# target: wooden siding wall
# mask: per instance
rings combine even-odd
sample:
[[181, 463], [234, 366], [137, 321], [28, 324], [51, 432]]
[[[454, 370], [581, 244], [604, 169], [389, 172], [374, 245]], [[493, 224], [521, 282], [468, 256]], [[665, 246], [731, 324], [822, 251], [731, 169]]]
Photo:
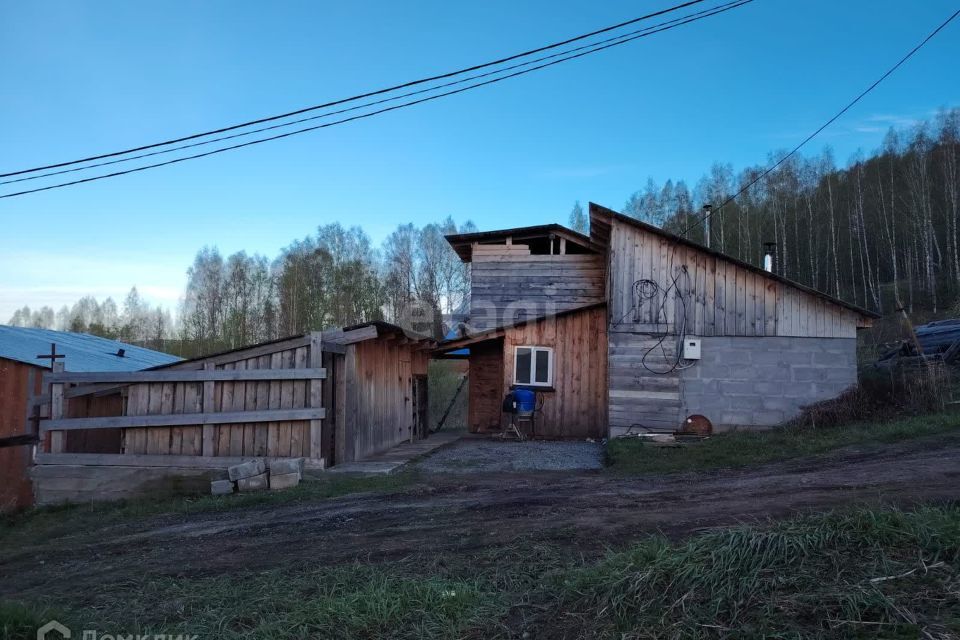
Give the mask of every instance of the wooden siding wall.
[[[310, 421], [292, 421], [249, 424], [213, 425], [213, 456], [310, 457]], [[310, 382], [306, 380], [285, 380], [281, 381], [215, 381], [213, 411], [221, 412], [303, 408], [307, 406]], [[129, 384], [125, 416], [203, 413], [203, 382], [177, 383]], [[123, 452], [129, 454], [202, 455], [203, 426], [135, 428], [124, 429]], [[238, 353], [239, 360], [218, 363], [217, 370], [308, 368], [309, 346], [301, 346], [251, 358], [242, 358], [243, 352]]]
[[430, 352], [419, 349], [419, 344], [400, 339], [381, 338], [348, 345], [344, 359], [345, 388], [344, 393], [344, 427], [338, 431], [336, 459], [339, 463], [359, 460], [386, 450], [400, 443], [411, 439], [414, 419], [412, 395], [413, 375], [426, 375]]
[[605, 256], [595, 254], [530, 255], [523, 244], [475, 246], [471, 268], [471, 325], [477, 329], [485, 329], [512, 324], [523, 317], [535, 317], [558, 312], [604, 300], [605, 270]]
[[[866, 320], [853, 311], [692, 247], [687, 247], [635, 226], [614, 219], [610, 236], [610, 268], [609, 295], [611, 332], [661, 333], [678, 331], [685, 316], [687, 334], [703, 336], [754, 336], [855, 337], [858, 324]], [[659, 294], [648, 298], [635, 292], [634, 283], [643, 279], [654, 280], [659, 286]], [[663, 297], [673, 283], [674, 277], [686, 303], [685, 310], [674, 290], [670, 290], [666, 301]], [[680, 270], [684, 265], [687, 269], [686, 275]]]
[[[0, 437], [7, 437], [32, 433], [32, 426], [27, 423], [28, 397], [32, 395], [36, 396], [42, 394], [42, 368], [19, 362], [0, 358]], [[29, 506], [32, 502], [32, 492], [27, 470], [30, 463], [31, 447], [26, 446], [0, 448], [0, 512]]]
[[498, 431], [501, 427], [501, 406], [504, 395], [504, 355], [503, 340], [499, 339], [472, 345], [470, 349], [468, 377], [468, 427], [470, 432], [475, 433]]
[[543, 391], [544, 404], [536, 426], [537, 437], [570, 438], [602, 437], [606, 433], [607, 417], [607, 317], [605, 307], [597, 307], [508, 329], [503, 341], [503, 387], [508, 390], [513, 383], [515, 348], [522, 345], [551, 347], [554, 351], [553, 376], [553, 391]]
[[670, 371], [676, 352], [676, 341], [670, 338], [661, 343], [659, 336], [615, 332], [610, 334], [609, 349], [609, 424], [611, 437], [621, 435], [627, 432], [642, 433], [647, 429], [656, 430], [674, 430], [679, 427], [681, 418], [680, 375], [679, 371]]

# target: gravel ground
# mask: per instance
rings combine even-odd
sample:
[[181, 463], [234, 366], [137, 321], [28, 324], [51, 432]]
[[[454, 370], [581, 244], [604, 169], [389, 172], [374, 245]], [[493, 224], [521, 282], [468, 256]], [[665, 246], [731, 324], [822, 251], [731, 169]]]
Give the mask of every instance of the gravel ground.
[[415, 465], [417, 469], [428, 472], [459, 472], [466, 473], [496, 471], [527, 471], [594, 470], [603, 468], [603, 448], [601, 444], [586, 442], [495, 441], [478, 439], [463, 439], [430, 455]]

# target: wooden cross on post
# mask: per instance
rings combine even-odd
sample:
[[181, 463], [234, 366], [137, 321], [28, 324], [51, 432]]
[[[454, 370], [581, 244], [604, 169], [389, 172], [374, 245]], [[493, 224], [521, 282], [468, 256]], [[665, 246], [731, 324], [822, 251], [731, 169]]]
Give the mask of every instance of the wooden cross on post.
[[[64, 383], [51, 383], [49, 388], [50, 398], [50, 420], [56, 420], [62, 419], [64, 415]], [[57, 353], [55, 343], [51, 343], [51, 350], [49, 354], [42, 354], [37, 356], [38, 359], [50, 359], [52, 372], [57, 373], [64, 371], [65, 363], [58, 360], [65, 360], [66, 355]], [[63, 431], [51, 431], [50, 453], [62, 453], [65, 448], [65, 435]]]
[[56, 344], [51, 342], [51, 350], [49, 354], [41, 354], [35, 357], [39, 359], [49, 359], [51, 362], [51, 369], [56, 364], [58, 359], [65, 359], [66, 355], [64, 354], [58, 354], [56, 350]]

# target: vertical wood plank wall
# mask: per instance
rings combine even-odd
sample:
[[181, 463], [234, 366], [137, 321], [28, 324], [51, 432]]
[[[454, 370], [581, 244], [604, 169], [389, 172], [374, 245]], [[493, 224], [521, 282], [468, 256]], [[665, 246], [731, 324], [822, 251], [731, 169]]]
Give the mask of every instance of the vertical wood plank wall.
[[344, 429], [338, 430], [336, 456], [338, 462], [356, 461], [386, 450], [400, 443], [411, 439], [413, 423], [413, 375], [426, 375], [429, 352], [419, 349], [417, 344], [402, 339], [385, 339], [381, 338], [348, 345], [345, 353]]
[[526, 245], [475, 246], [471, 268], [471, 323], [475, 329], [484, 329], [515, 323], [519, 314], [529, 318], [555, 313], [604, 300], [605, 256], [597, 254], [531, 255]]
[[607, 319], [605, 307], [600, 306], [506, 329], [503, 345], [503, 389], [509, 389], [514, 382], [514, 360], [516, 346], [534, 346], [551, 347], [554, 351], [553, 376], [553, 391], [541, 392], [544, 400], [541, 415], [537, 417], [536, 433], [537, 437], [560, 438], [603, 437], [607, 422]]
[[[685, 333], [700, 336], [777, 336], [854, 338], [860, 317], [856, 312], [693, 247], [684, 246], [659, 235], [614, 219], [610, 235], [610, 277], [609, 282], [610, 332], [659, 333], [679, 331], [685, 318]], [[649, 297], [636, 290], [635, 283], [645, 279], [656, 281], [659, 291]]]
[[652, 430], [673, 430], [680, 424], [681, 403], [680, 390], [682, 382], [678, 371], [670, 371], [676, 352], [676, 342], [669, 338], [661, 343], [658, 336], [617, 332], [611, 332], [609, 336], [609, 419], [610, 435], [621, 435], [627, 431], [644, 432], [644, 428]]
[[[31, 426], [27, 423], [28, 401], [29, 396], [38, 396], [42, 393], [42, 374], [45, 369], [16, 361], [0, 358], [0, 437], [7, 437], [32, 433]], [[30, 482], [26, 472], [30, 462], [31, 447], [26, 446], [0, 448], [0, 512], [7, 510], [29, 506], [32, 502], [32, 492]]]

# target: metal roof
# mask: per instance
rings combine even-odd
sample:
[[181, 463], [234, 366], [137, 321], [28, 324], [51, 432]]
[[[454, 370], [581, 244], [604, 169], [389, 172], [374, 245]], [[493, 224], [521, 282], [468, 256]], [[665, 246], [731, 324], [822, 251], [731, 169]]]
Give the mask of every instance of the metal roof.
[[[35, 328], [26, 328], [0, 325], [0, 357], [50, 369], [50, 359], [38, 359], [37, 355], [49, 353], [52, 344], [56, 344], [56, 352], [65, 354], [65, 370], [75, 372], [112, 371], [134, 371], [179, 361], [179, 357], [125, 343], [82, 333], [65, 332]], [[123, 358], [117, 355], [120, 349], [124, 350]]]

